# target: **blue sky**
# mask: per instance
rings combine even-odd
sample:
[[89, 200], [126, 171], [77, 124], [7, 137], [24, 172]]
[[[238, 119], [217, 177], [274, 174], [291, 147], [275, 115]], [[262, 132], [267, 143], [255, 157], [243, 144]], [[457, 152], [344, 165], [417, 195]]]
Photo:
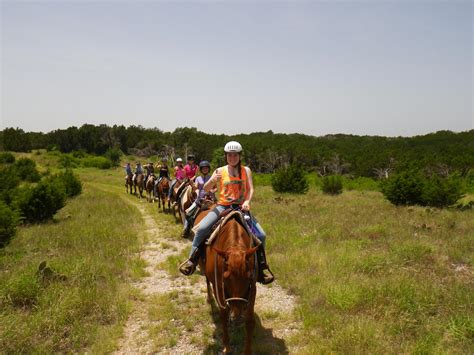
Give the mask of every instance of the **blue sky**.
[[7, 1], [1, 2], [1, 127], [17, 126], [29, 131], [47, 131], [85, 123], [138, 125], [170, 131], [178, 127], [191, 126], [207, 132], [232, 134], [258, 131], [297, 132], [315, 135], [346, 133], [365, 135], [411, 136], [446, 129], [457, 131], [473, 129], [473, 6], [471, 1], [401, 1], [224, 2], [93, 1], [31, 2]]

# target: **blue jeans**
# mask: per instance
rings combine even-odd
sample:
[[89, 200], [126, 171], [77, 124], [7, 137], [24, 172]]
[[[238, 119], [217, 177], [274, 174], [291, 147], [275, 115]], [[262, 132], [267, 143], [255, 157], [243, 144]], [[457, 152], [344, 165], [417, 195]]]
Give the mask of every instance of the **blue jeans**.
[[[209, 235], [212, 227], [217, 221], [219, 217], [220, 213], [232, 207], [231, 206], [218, 205], [211, 211], [200, 221], [198, 230], [197, 230], [193, 240], [192, 247], [189, 256], [190, 258], [193, 253], [204, 241]], [[266, 235], [261, 226], [258, 222], [256, 225], [260, 233], [259, 239], [262, 243], [262, 246], [265, 247], [265, 243]]]
[[168, 194], [168, 198], [170, 199], [172, 195], [173, 189], [176, 183], [177, 183], [177, 179], [173, 179], [170, 185], [169, 191]]

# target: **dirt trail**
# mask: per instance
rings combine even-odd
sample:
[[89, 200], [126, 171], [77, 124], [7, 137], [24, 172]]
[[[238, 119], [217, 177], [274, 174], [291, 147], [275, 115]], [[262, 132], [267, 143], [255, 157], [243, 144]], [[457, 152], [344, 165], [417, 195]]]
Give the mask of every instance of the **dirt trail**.
[[[149, 319], [148, 311], [152, 303], [151, 298], [158, 295], [176, 291], [187, 294], [197, 300], [203, 307], [210, 308], [206, 301], [206, 285], [204, 277], [199, 277], [197, 282], [183, 276], [177, 278], [156, 266], [166, 261], [168, 257], [181, 254], [183, 250], [189, 245], [189, 241], [164, 235], [165, 231], [149, 213], [145, 206], [146, 201], [142, 200], [134, 204], [141, 212], [144, 223], [147, 242], [143, 246], [140, 256], [147, 264], [146, 271], [148, 275], [132, 283], [133, 287], [139, 290], [134, 300], [133, 310], [124, 328], [124, 335], [119, 344], [116, 354], [143, 353], [173, 353], [200, 354], [206, 350], [203, 344], [192, 340], [202, 335], [190, 332], [185, 329], [178, 329], [179, 338], [173, 346], [157, 349], [149, 332], [153, 322]], [[275, 282], [271, 287], [258, 285], [255, 309], [262, 323], [262, 327], [270, 330], [272, 339], [276, 339], [284, 344], [301, 328], [301, 324], [295, 321], [293, 311], [296, 303], [294, 297], [289, 294]], [[293, 352], [297, 349], [285, 348], [285, 352]], [[214, 333], [216, 327], [209, 318]], [[123, 199], [129, 203], [134, 203], [127, 199]]]

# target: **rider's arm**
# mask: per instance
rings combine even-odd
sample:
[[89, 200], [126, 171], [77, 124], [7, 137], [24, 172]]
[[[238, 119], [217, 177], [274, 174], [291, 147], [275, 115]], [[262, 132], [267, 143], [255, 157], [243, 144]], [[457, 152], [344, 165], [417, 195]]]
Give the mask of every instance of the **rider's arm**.
[[213, 173], [210, 179], [206, 182], [204, 186], [204, 190], [205, 192], [209, 192], [212, 188], [216, 187], [217, 182], [221, 175], [220, 173], [220, 169], [216, 169]]
[[243, 202], [250, 204], [250, 202], [253, 196], [254, 190], [253, 184], [252, 175], [250, 168], [246, 167], [245, 167], [247, 175], [247, 189], [246, 200]]

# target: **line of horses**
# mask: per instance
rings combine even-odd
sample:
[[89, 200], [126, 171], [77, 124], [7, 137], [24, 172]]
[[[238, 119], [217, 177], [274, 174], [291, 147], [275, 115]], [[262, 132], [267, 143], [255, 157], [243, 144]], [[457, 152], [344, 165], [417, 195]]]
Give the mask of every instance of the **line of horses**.
[[[219, 219], [221, 223], [225, 219], [225, 224], [218, 227], [218, 232], [212, 243], [202, 247], [199, 262], [199, 267], [202, 273], [206, 277], [207, 289], [207, 301], [210, 305], [213, 298], [219, 309], [223, 331], [222, 336], [224, 354], [231, 352], [228, 328], [229, 320], [234, 321], [244, 317], [246, 330], [244, 354], [251, 354], [252, 338], [255, 326], [254, 308], [256, 296], [256, 282], [258, 273], [255, 253], [259, 245], [255, 245], [255, 240], [244, 225], [244, 220], [239, 211], [231, 211], [235, 218], [230, 215]], [[143, 193], [145, 189], [147, 201], [151, 202], [158, 201], [158, 209], [172, 214], [184, 224], [186, 216], [186, 211], [196, 199], [198, 195], [198, 191], [193, 182], [188, 179], [176, 183], [169, 199], [170, 180], [164, 176], [160, 181], [154, 191], [156, 178], [153, 174], [144, 182], [144, 174], [138, 174], [133, 181], [131, 176], [126, 178], [126, 192], [137, 194], [138, 188], [138, 198], [144, 198]], [[201, 203], [201, 208], [195, 220], [196, 227], [206, 215], [212, 211], [215, 203], [214, 199], [204, 199]]]

